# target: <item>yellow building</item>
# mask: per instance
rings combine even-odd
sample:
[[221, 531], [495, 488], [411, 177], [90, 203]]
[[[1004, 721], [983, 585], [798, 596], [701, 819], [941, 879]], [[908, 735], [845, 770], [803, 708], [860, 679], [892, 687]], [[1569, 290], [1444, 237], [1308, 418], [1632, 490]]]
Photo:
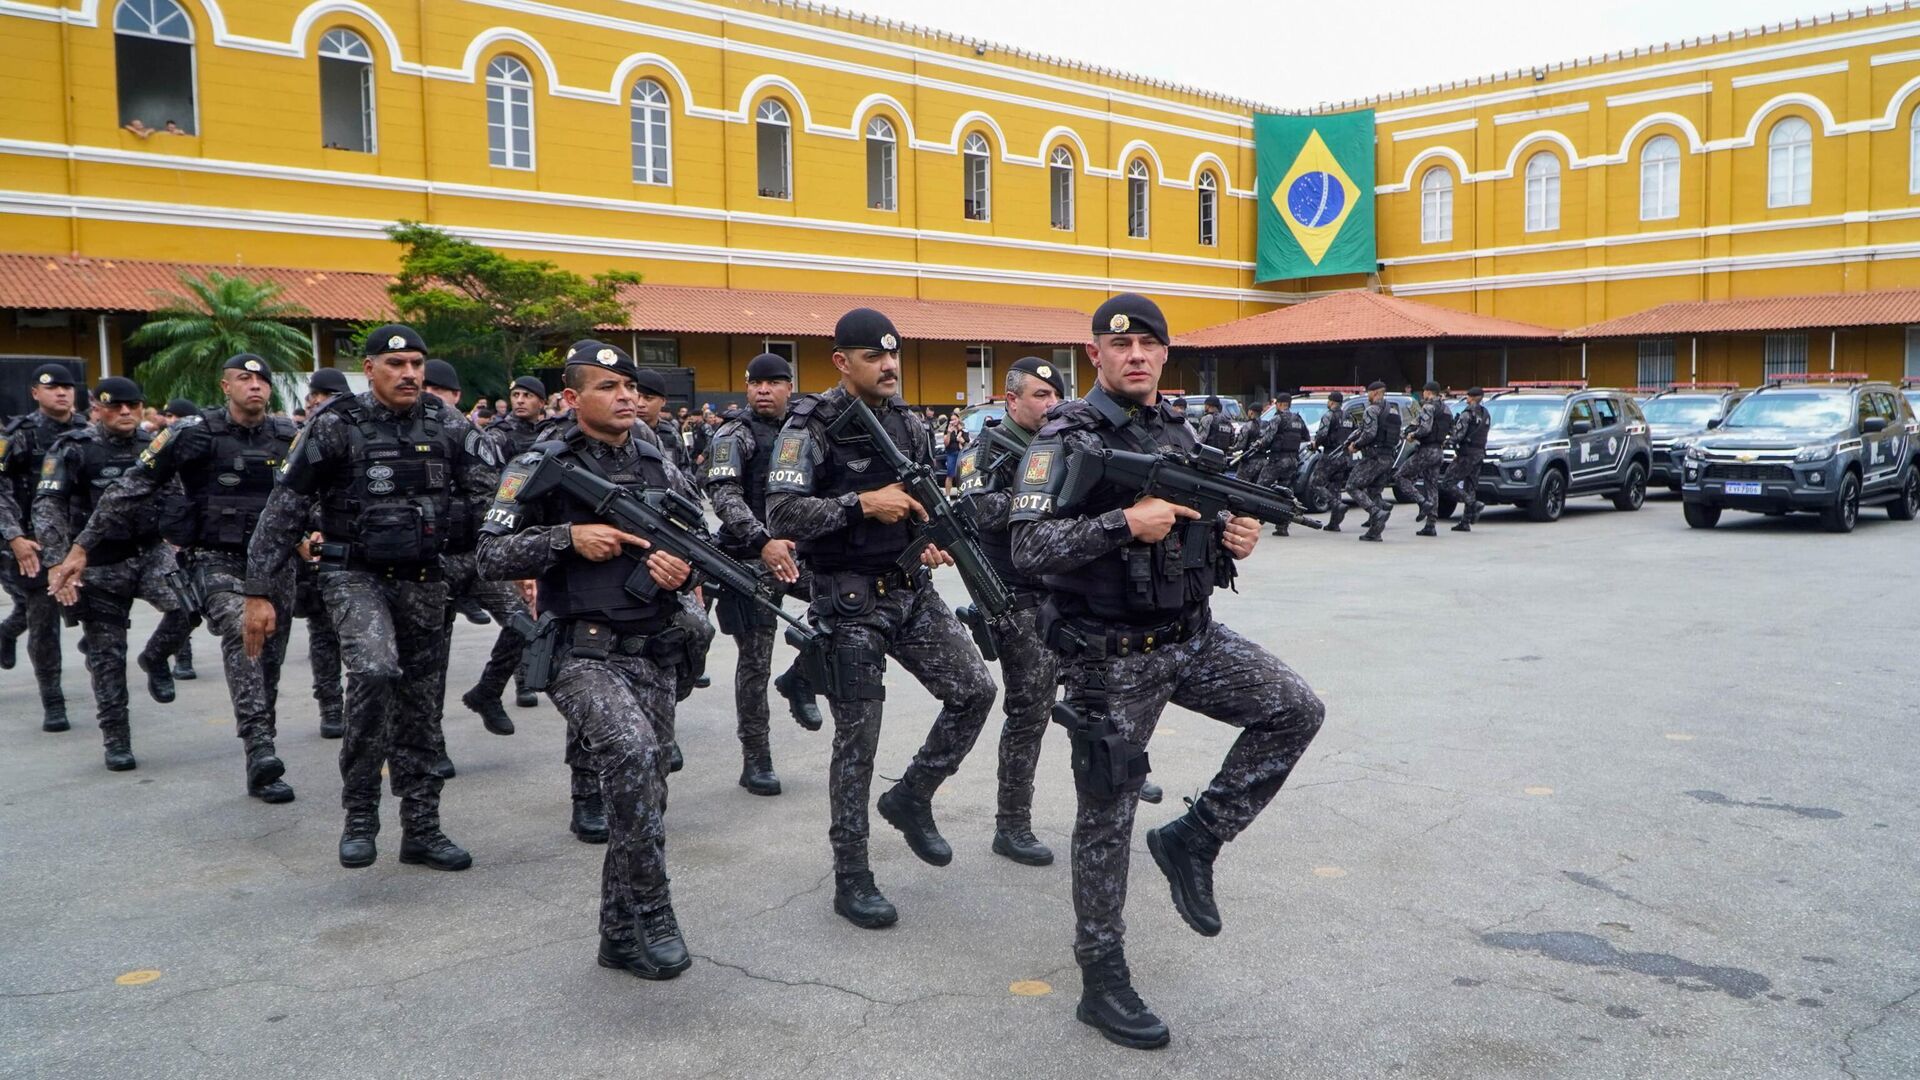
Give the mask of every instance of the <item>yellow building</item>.
[[[395, 265], [386, 225], [415, 219], [576, 270], [634, 269], [650, 284], [980, 304], [978, 340], [925, 341], [914, 356], [909, 396], [930, 403], [981, 396], [1020, 353], [1062, 347], [1054, 337], [999, 335], [1000, 305], [1083, 313], [1122, 288], [1154, 295], [1178, 331], [1216, 325], [1328, 291], [1360, 287], [1517, 321], [1575, 330], [1670, 302], [1920, 287], [1920, 158], [1914, 123], [1920, 80], [1920, 12], [1839, 17], [1538, 69], [1360, 103], [1377, 110], [1378, 275], [1254, 284], [1253, 103], [828, 9], [750, 0], [3, 0], [0, 12], [0, 253], [383, 274]], [[1674, 364], [1673, 377], [1757, 379], [1764, 358], [1904, 373], [1907, 333], [1887, 328], [1678, 341], [1605, 338], [1585, 351], [1594, 378], [1636, 384]], [[118, 357], [119, 341], [140, 314], [71, 300], [20, 301], [0, 282], [0, 351]], [[745, 357], [768, 340], [663, 329], [637, 309], [629, 332], [648, 337], [653, 357], [694, 367], [702, 390], [736, 387]], [[806, 390], [830, 378], [818, 341], [794, 345]], [[1220, 369], [1222, 392], [1263, 391], [1265, 373]], [[1581, 363], [1577, 342], [1534, 362], [1549, 376]], [[315, 330], [317, 360], [331, 361], [332, 338]]]

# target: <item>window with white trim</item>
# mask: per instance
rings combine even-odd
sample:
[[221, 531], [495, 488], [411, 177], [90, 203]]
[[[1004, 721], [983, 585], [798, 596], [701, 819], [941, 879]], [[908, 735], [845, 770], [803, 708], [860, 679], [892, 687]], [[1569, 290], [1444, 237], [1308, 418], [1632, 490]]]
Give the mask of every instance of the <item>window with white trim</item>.
[[969, 134], [964, 141], [962, 153], [963, 165], [963, 214], [968, 221], [988, 221], [991, 217], [991, 166], [990, 145], [982, 134], [975, 132]]
[[174, 0], [122, 0], [115, 10], [113, 20], [116, 73], [120, 125], [152, 132], [196, 133], [194, 30], [191, 20]]
[[893, 125], [885, 117], [874, 117], [867, 124], [865, 134], [867, 169], [867, 199], [870, 210], [897, 211], [897, 141]]
[[1143, 159], [1136, 158], [1127, 166], [1128, 236], [1132, 238], [1144, 238], [1148, 237], [1149, 215], [1149, 171]]
[[786, 200], [791, 199], [791, 121], [786, 107], [778, 100], [770, 98], [761, 102], [755, 114], [758, 191], [759, 197]]
[[1911, 114], [1909, 128], [1909, 158], [1910, 180], [1909, 187], [1910, 193], [1920, 194], [1920, 107]]
[[1525, 167], [1525, 230], [1529, 232], [1558, 230], [1560, 224], [1561, 167], [1558, 157], [1548, 150], [1532, 155]]
[[1453, 237], [1453, 181], [1451, 172], [1445, 166], [1434, 166], [1424, 174], [1421, 181], [1421, 243], [1449, 243]]
[[1801, 334], [1770, 334], [1765, 336], [1763, 373], [1766, 380], [1785, 374], [1803, 374], [1807, 372], [1808, 349], [1808, 335]]
[[1674, 381], [1675, 355], [1675, 343], [1670, 338], [1638, 341], [1638, 372], [1636, 385], [1643, 387], [1665, 387]]
[[494, 58], [488, 65], [486, 79], [490, 162], [493, 166], [525, 170], [534, 168], [532, 100], [533, 81], [529, 70], [524, 63], [509, 54]]
[[630, 134], [632, 154], [632, 180], [636, 183], [659, 185], [671, 184], [670, 139], [670, 100], [663, 84], [651, 79], [644, 79], [635, 83], [630, 94]]
[[1196, 181], [1199, 242], [1202, 246], [1218, 246], [1218, 182], [1211, 172], [1202, 172]]
[[367, 153], [375, 151], [374, 73], [372, 52], [366, 41], [355, 32], [345, 28], [333, 28], [323, 35], [318, 46], [323, 147]]
[[1074, 227], [1074, 176], [1075, 164], [1071, 152], [1063, 145], [1051, 151], [1049, 162], [1050, 194], [1050, 213], [1051, 227], [1058, 230], [1072, 231]]
[[1679, 216], [1680, 153], [1677, 141], [1672, 136], [1661, 135], [1649, 140], [1643, 147], [1640, 178], [1640, 220], [1645, 221], [1672, 219]]
[[1768, 206], [1772, 208], [1805, 205], [1811, 202], [1811, 166], [1812, 136], [1811, 126], [1805, 119], [1789, 116], [1775, 124], [1768, 135]]

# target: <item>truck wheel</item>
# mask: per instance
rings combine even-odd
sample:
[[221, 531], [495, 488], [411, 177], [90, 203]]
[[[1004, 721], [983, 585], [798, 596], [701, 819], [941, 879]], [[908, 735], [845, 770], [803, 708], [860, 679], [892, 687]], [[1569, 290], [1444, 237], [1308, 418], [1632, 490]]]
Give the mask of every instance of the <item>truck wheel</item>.
[[1911, 521], [1920, 515], [1920, 467], [1910, 466], [1908, 470], [1906, 480], [1900, 494], [1888, 507], [1888, 512], [1891, 519], [1898, 521]]
[[1528, 518], [1536, 522], [1553, 522], [1559, 519], [1564, 508], [1566, 488], [1566, 478], [1558, 468], [1549, 468], [1544, 477], [1538, 494], [1527, 507]]
[[1717, 524], [1721, 515], [1721, 508], [1690, 502], [1683, 505], [1683, 512], [1686, 522], [1691, 528], [1702, 529], [1713, 529]]
[[1822, 526], [1827, 532], [1848, 533], [1854, 529], [1858, 518], [1860, 494], [1860, 480], [1853, 472], [1846, 472], [1843, 476], [1836, 500], [1832, 505], [1820, 512]]
[[1646, 481], [1645, 470], [1637, 461], [1630, 464], [1624, 487], [1611, 497], [1616, 510], [1633, 511], [1640, 509], [1644, 502], [1646, 491]]

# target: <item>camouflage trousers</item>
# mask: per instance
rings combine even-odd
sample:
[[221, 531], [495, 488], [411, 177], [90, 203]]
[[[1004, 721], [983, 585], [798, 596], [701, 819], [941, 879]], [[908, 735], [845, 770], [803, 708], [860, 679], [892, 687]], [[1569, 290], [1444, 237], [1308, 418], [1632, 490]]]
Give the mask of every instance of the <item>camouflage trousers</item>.
[[[720, 605], [732, 605], [735, 615], [723, 614], [721, 630], [735, 640], [738, 654], [734, 676], [738, 739], [745, 750], [765, 749], [769, 746], [770, 713], [768, 691], [775, 642], [784, 624], [770, 612], [722, 596], [716, 601]], [[805, 598], [811, 595], [811, 575], [803, 569], [800, 580], [792, 585], [783, 585], [785, 594]], [[759, 562], [742, 557], [741, 561], [757, 568]], [[799, 675], [797, 661], [787, 676]]]
[[1416, 447], [1394, 474], [1395, 496], [1403, 501], [1413, 501], [1430, 520], [1439, 520], [1437, 507], [1441, 478], [1445, 465], [1444, 452], [1440, 446], [1422, 445]]
[[16, 606], [7, 623], [20, 619], [27, 636], [26, 652], [44, 704], [64, 703], [61, 681], [62, 667], [61, 608], [48, 592], [45, 574], [32, 578], [23, 577], [13, 559], [7, 556], [0, 559], [0, 580], [5, 582], [7, 593], [14, 597]]
[[244, 622], [246, 561], [244, 555], [198, 551], [190, 555], [190, 567], [205, 598], [205, 619], [211, 630], [220, 638], [224, 674], [236, 721], [237, 734], [248, 752], [273, 750], [276, 736], [279, 679], [290, 632], [291, 575], [287, 575], [288, 587], [272, 597], [277, 616], [275, 632], [266, 640], [259, 658], [248, 658], [244, 643]]
[[126, 735], [129, 723], [129, 695], [126, 678], [128, 631], [133, 600], [144, 600], [164, 615], [140, 654], [150, 662], [165, 664], [191, 631], [191, 618], [180, 607], [163, 577], [177, 566], [170, 546], [157, 542], [122, 562], [89, 567], [84, 571], [76, 613], [83, 628], [83, 645], [96, 702], [99, 725], [104, 732]]
[[1453, 495], [1463, 509], [1464, 519], [1469, 525], [1477, 518], [1483, 507], [1477, 496], [1479, 470], [1485, 456], [1485, 449], [1462, 446], [1456, 449], [1454, 460], [1447, 469], [1442, 484], [1444, 491]]
[[1337, 448], [1322, 453], [1314, 469], [1309, 489], [1314, 495], [1313, 503], [1317, 504], [1323, 501], [1327, 507], [1327, 525], [1338, 526], [1347, 512], [1342, 494], [1346, 486], [1352, 465], [1351, 457], [1343, 450]]
[[313, 696], [322, 715], [341, 716], [343, 712], [342, 671], [339, 637], [334, 627], [333, 618], [320, 595], [319, 581], [320, 571], [311, 564], [302, 563], [298, 569], [293, 615], [307, 620], [308, 650], [313, 683]]
[[[680, 594], [680, 610], [673, 615], [670, 625], [688, 638], [684, 653], [678, 657], [653, 659], [654, 666], [671, 677], [670, 688], [674, 704], [690, 695], [696, 663], [702, 665], [714, 635], [712, 624], [707, 621], [701, 602], [691, 594]], [[569, 716], [567, 724], [564, 759], [570, 770], [570, 792], [574, 800], [601, 793], [601, 777], [593, 762], [593, 755], [583, 733]], [[656, 729], [664, 734], [659, 744], [664, 748], [675, 741], [675, 710], [670, 708], [655, 718]]]
[[1057, 692], [1059, 676], [1059, 657], [1044, 645], [1036, 629], [1037, 606], [1016, 610], [1008, 619], [1000, 642], [1004, 721], [999, 743], [996, 827], [1003, 831], [1030, 826], [1034, 780], [1043, 739]]
[[837, 611], [833, 594], [815, 601], [814, 608], [830, 628], [833, 663], [856, 678], [868, 696], [842, 699], [829, 695], [834, 727], [829, 779], [830, 841], [838, 874], [868, 871], [869, 801], [883, 712], [885, 659], [892, 656], [943, 705], [918, 752], [904, 773], [903, 781], [916, 796], [929, 799], [942, 781], [954, 774], [978, 737], [992, 706], [996, 688], [966, 628], [961, 625], [929, 580], [911, 589], [896, 589], [871, 597], [871, 606], [858, 613]]
[[[1215, 622], [1188, 641], [1148, 653], [1093, 661], [1068, 659], [1065, 668], [1066, 700], [1086, 708], [1104, 707], [1118, 734], [1134, 747], [1147, 747], [1160, 715], [1169, 702], [1242, 729], [1219, 770], [1195, 804], [1223, 842], [1231, 841], [1248, 827], [1279, 790], [1321, 725], [1325, 708], [1304, 679], [1257, 644]], [[1091, 965], [1122, 947], [1125, 929], [1123, 917], [1137, 795], [1131, 791], [1110, 799], [1097, 799], [1081, 791], [1072, 842], [1073, 893], [1076, 919], [1075, 954], [1081, 966]]]
[[602, 659], [569, 656], [562, 660], [547, 692], [566, 720], [569, 733], [569, 764], [575, 764], [574, 749], [578, 746], [578, 767], [589, 769], [605, 802], [609, 839], [603, 864], [600, 930], [608, 938], [627, 942], [635, 939], [637, 916], [669, 902], [664, 819], [669, 758], [665, 748], [672, 741], [677, 672], [647, 657], [614, 652]]
[[499, 632], [475, 689], [497, 699], [519, 666], [527, 639], [509, 627], [508, 620], [516, 613], [526, 614], [528, 609], [517, 588], [510, 582], [486, 580], [479, 577], [475, 555], [469, 552], [442, 556], [448, 599], [437, 666], [438, 682], [433, 697], [432, 732], [438, 749], [444, 751], [443, 717], [452, 632], [457, 615], [453, 602], [459, 597], [470, 596], [495, 620]]
[[380, 770], [387, 766], [392, 793], [401, 800], [402, 827], [409, 835], [437, 828], [442, 781], [429, 772], [438, 752], [432, 738], [433, 694], [441, 679], [436, 669], [445, 630], [446, 594], [444, 582], [396, 582], [362, 570], [323, 570], [320, 580], [323, 601], [333, 616], [347, 676], [344, 735], [339, 756], [343, 784], [342, 803], [346, 810], [376, 811], [380, 800]]
[[1356, 505], [1368, 514], [1370, 519], [1377, 517], [1383, 522], [1392, 509], [1382, 498], [1382, 492], [1393, 471], [1393, 457], [1366, 455], [1352, 465], [1346, 489]]
[[1297, 481], [1300, 463], [1298, 454], [1277, 453], [1267, 458], [1265, 467], [1260, 474], [1259, 483], [1263, 486], [1279, 485], [1291, 489]]

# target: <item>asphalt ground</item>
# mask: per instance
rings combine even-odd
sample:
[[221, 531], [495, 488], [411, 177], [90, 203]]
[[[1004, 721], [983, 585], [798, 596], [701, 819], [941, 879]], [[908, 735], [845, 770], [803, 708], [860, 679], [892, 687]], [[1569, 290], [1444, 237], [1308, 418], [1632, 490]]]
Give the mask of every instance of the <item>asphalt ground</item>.
[[[1036, 870], [991, 855], [995, 722], [935, 807], [957, 858], [944, 870], [922, 865], [875, 814], [874, 869], [902, 919], [886, 932], [859, 931], [832, 914], [824, 787], [828, 741], [775, 714], [775, 755], [786, 794], [761, 800], [739, 789], [726, 638], [711, 656], [719, 684], [683, 703], [679, 725], [688, 768], [672, 779], [669, 856], [677, 908], [696, 962], [678, 981], [650, 984], [594, 965], [601, 852], [570, 837], [559, 716], [549, 707], [514, 711], [519, 734], [493, 737], [455, 700], [446, 727], [459, 776], [445, 791], [445, 827], [476, 855], [473, 870], [452, 875], [397, 863], [398, 815], [389, 801], [376, 867], [339, 868], [336, 745], [319, 739], [300, 629], [283, 682], [280, 747], [299, 801], [275, 808], [248, 799], [212, 639], [196, 636], [201, 677], [163, 708], [134, 688], [135, 773], [105, 772], [78, 655], [69, 641], [66, 680], [75, 730], [46, 736], [25, 667], [0, 675], [0, 1071], [22, 1077], [1180, 1076], [1912, 1078], [1920, 1071], [1920, 919], [1916, 919], [1916, 529], [1869, 510], [1855, 535], [1826, 535], [1813, 520], [1733, 516], [1715, 532], [1688, 531], [1670, 497], [1631, 514], [1581, 499], [1553, 526], [1497, 509], [1471, 534], [1418, 539], [1403, 507], [1381, 546], [1313, 534], [1263, 542], [1217, 615], [1303, 672], [1327, 702], [1327, 724], [1278, 799], [1217, 865], [1225, 933], [1205, 940], [1185, 929], [1137, 835], [1127, 944], [1137, 986], [1175, 1033], [1164, 1052], [1123, 1051], [1076, 1022], [1067, 849], [1073, 798], [1063, 739], [1047, 735], [1035, 821], [1063, 861]], [[1219, 764], [1233, 731], [1174, 708], [1151, 748], [1169, 803], [1142, 809], [1141, 828], [1168, 820]], [[897, 668], [890, 670], [881, 772], [899, 774], [935, 707]], [[452, 692], [470, 685], [495, 630], [459, 624]]]

